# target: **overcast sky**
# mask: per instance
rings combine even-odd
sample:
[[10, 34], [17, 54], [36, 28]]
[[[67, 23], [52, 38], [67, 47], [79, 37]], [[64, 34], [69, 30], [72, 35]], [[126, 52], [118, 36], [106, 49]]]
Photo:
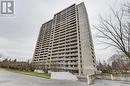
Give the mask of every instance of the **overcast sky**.
[[71, 5], [75, 3], [78, 4], [81, 2], [83, 2], [85, 3], [88, 14], [92, 32], [95, 50], [97, 60], [105, 60], [115, 53], [115, 50], [111, 48], [107, 49], [103, 49], [103, 46], [105, 45], [100, 45], [98, 44], [95, 36], [96, 36], [97, 32], [96, 30], [92, 28], [92, 25], [96, 25], [97, 23], [99, 14], [104, 15], [106, 15], [110, 13], [109, 6], [111, 6], [114, 8], [119, 8], [119, 5], [124, 2], [126, 2], [126, 0], [15, 0], [15, 13], [13, 17], [8, 17], [0, 16], [0, 53], [4, 55], [5, 56], [11, 56], [11, 58], [16, 58], [20, 60], [24, 60], [31, 59], [33, 55], [36, 42], [41, 25], [47, 21], [51, 19], [52, 19], [54, 14]]

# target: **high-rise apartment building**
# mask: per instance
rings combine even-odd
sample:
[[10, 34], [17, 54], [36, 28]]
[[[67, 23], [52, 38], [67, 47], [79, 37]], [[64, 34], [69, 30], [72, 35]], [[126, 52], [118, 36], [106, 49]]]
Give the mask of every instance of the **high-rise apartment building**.
[[81, 3], [77, 5], [74, 4], [67, 8], [55, 14], [53, 19], [47, 22], [42, 25], [40, 31], [36, 46], [34, 54], [33, 61], [37, 66], [35, 66], [39, 69], [44, 69], [54, 71], [68, 71], [72, 73], [81, 75], [92, 74], [96, 72], [96, 64], [94, 50], [93, 45], [90, 28], [89, 24], [88, 17], [84, 3]]

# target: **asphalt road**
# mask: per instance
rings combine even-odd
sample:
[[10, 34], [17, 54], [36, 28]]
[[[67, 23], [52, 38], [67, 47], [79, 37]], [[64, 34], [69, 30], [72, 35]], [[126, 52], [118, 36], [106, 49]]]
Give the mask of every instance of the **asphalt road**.
[[38, 77], [26, 75], [15, 73], [7, 71], [6, 70], [0, 69], [0, 86], [87, 86], [87, 83], [86, 82], [72, 81], [62, 80], [58, 80], [46, 79]]
[[107, 80], [96, 80], [95, 84], [91, 85], [92, 86], [130, 86], [130, 82], [121, 81], [117, 81]]

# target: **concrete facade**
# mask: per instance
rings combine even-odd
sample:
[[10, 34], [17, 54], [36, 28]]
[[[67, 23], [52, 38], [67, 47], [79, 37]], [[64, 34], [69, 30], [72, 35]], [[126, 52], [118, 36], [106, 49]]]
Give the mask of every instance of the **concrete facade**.
[[53, 71], [68, 71], [75, 74], [82, 75], [94, 74], [96, 71], [96, 62], [93, 45], [90, 28], [89, 24], [88, 17], [84, 3], [81, 3], [77, 5], [74, 4], [67, 8], [55, 14], [53, 19], [42, 25], [37, 42], [34, 54], [33, 61], [35, 63], [36, 63], [38, 69], [45, 69]]

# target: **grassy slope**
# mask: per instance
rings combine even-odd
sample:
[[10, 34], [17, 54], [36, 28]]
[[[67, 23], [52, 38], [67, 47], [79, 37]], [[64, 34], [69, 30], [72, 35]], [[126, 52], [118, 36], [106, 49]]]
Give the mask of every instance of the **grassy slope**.
[[27, 71], [23, 71], [17, 70], [8, 69], [6, 70], [10, 71], [23, 74], [28, 75], [35, 76], [48, 79], [50, 78], [50, 74], [39, 73], [31, 71], [32, 72]]

